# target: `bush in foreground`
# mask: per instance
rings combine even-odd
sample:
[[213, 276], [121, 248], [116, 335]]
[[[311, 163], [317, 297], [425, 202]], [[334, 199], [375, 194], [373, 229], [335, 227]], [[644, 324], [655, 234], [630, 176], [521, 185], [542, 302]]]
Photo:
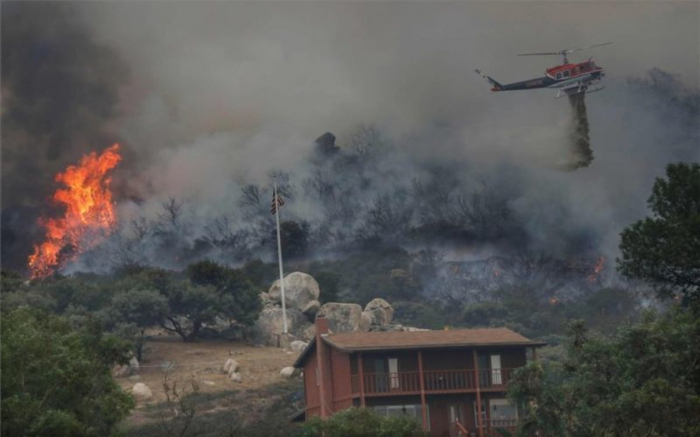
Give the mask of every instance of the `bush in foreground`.
[[352, 408], [339, 412], [324, 420], [317, 417], [312, 418], [303, 425], [300, 437], [422, 437], [427, 435], [421, 429], [421, 425], [413, 418], [407, 416], [397, 417], [381, 417], [370, 408]]

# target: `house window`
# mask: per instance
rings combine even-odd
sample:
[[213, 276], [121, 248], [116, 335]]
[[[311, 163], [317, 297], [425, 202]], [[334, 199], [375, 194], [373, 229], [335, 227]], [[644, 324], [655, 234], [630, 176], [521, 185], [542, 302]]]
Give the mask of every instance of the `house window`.
[[398, 358], [389, 358], [388, 363], [390, 383], [390, 387], [393, 389], [398, 389], [399, 387], [398, 363]]
[[510, 403], [506, 398], [502, 398], [498, 399], [490, 399], [489, 404], [489, 413], [492, 427], [507, 426], [512, 426], [516, 424], [518, 418], [517, 405]]
[[382, 358], [373, 360], [374, 380], [376, 392], [385, 392], [390, 389], [394, 390], [400, 387], [398, 368], [398, 358]]
[[491, 373], [491, 381], [493, 385], [502, 385], [501, 357], [500, 355], [490, 355]]

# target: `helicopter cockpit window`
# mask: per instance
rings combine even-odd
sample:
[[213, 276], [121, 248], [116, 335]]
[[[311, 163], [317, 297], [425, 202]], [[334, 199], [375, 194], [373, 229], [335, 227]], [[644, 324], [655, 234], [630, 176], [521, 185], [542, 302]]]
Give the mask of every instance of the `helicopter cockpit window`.
[[565, 77], [565, 78], [570, 76], [570, 72], [569, 70], [565, 70], [563, 73], [563, 77]]
[[556, 75], [556, 79], [561, 79], [562, 77], [562, 73], [560, 72], [559, 71]]

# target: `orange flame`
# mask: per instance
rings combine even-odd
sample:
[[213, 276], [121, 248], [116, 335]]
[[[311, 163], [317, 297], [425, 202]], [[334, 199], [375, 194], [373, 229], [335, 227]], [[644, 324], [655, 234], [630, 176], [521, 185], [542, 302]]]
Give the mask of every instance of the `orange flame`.
[[598, 259], [596, 266], [594, 268], [593, 272], [589, 275], [588, 280], [590, 283], [595, 282], [603, 268], [604, 268], [604, 264], [605, 258], [601, 255]]
[[61, 218], [41, 218], [38, 223], [45, 228], [45, 242], [34, 246], [34, 252], [29, 258], [28, 262], [32, 278], [45, 277], [69, 260], [95, 245], [103, 237], [111, 232], [116, 224], [109, 173], [121, 160], [119, 153], [119, 144], [114, 144], [98, 156], [95, 152], [83, 156], [78, 165], [68, 167], [63, 173], [59, 173], [54, 179], [58, 182], [64, 184], [67, 188], [59, 188], [52, 197], [53, 201], [64, 206], [66, 210]]

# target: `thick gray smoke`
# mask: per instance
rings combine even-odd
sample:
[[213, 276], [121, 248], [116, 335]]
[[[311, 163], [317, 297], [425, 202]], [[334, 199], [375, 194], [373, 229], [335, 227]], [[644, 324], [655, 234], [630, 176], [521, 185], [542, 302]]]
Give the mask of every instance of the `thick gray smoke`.
[[[270, 208], [270, 174], [278, 174], [288, 199], [283, 218], [298, 225], [286, 232], [305, 234], [308, 255], [328, 256], [378, 244], [416, 248], [438, 246], [451, 259], [476, 259], [523, 249], [544, 251], [557, 257], [615, 255], [620, 228], [644, 216], [650, 187], [668, 162], [697, 159], [698, 3], [630, 4], [537, 3], [183, 2], [88, 2], [72, 5], [3, 3], [3, 265], [22, 266], [32, 245], [25, 228], [46, 207], [45, 196], [53, 190], [52, 176], [86, 150], [101, 150], [121, 138], [126, 155], [115, 175], [120, 223], [120, 230], [96, 252], [68, 269], [105, 270], [129, 261], [176, 268], [206, 257], [233, 264], [254, 256], [271, 257], [274, 249]], [[595, 144], [596, 161], [582, 153], [583, 124], [574, 124], [578, 147], [571, 151], [570, 107], [547, 91], [491, 94], [472, 69], [479, 67], [503, 82], [538, 76], [550, 59], [516, 58], [515, 53], [576, 47], [605, 41], [617, 43], [589, 54], [607, 70], [608, 88], [587, 99], [586, 145]], [[313, 141], [326, 130], [336, 134], [335, 144], [317, 148]], [[11, 122], [17, 109], [41, 129]], [[553, 170], [574, 162], [590, 164], [572, 173]], [[33, 213], [12, 221], [12, 211], [31, 204]], [[6, 242], [14, 234], [14, 249], [6, 251]]]
[[2, 42], [2, 250], [3, 267], [23, 268], [35, 238], [42, 235], [36, 224], [39, 215], [56, 213], [46, 201], [55, 189], [54, 176], [88, 152], [105, 148], [120, 139], [116, 126], [120, 85], [125, 84], [128, 69], [114, 49], [95, 42], [92, 34], [77, 17], [78, 9], [66, 3], [32, 2], [10, 2], [1, 2]]
[[569, 136], [572, 148], [572, 153], [575, 159], [574, 162], [562, 168], [569, 170], [573, 170], [583, 167], [587, 167], [593, 160], [593, 153], [590, 142], [589, 133], [589, 125], [584, 93], [580, 93], [568, 96], [572, 111], [571, 130]]

